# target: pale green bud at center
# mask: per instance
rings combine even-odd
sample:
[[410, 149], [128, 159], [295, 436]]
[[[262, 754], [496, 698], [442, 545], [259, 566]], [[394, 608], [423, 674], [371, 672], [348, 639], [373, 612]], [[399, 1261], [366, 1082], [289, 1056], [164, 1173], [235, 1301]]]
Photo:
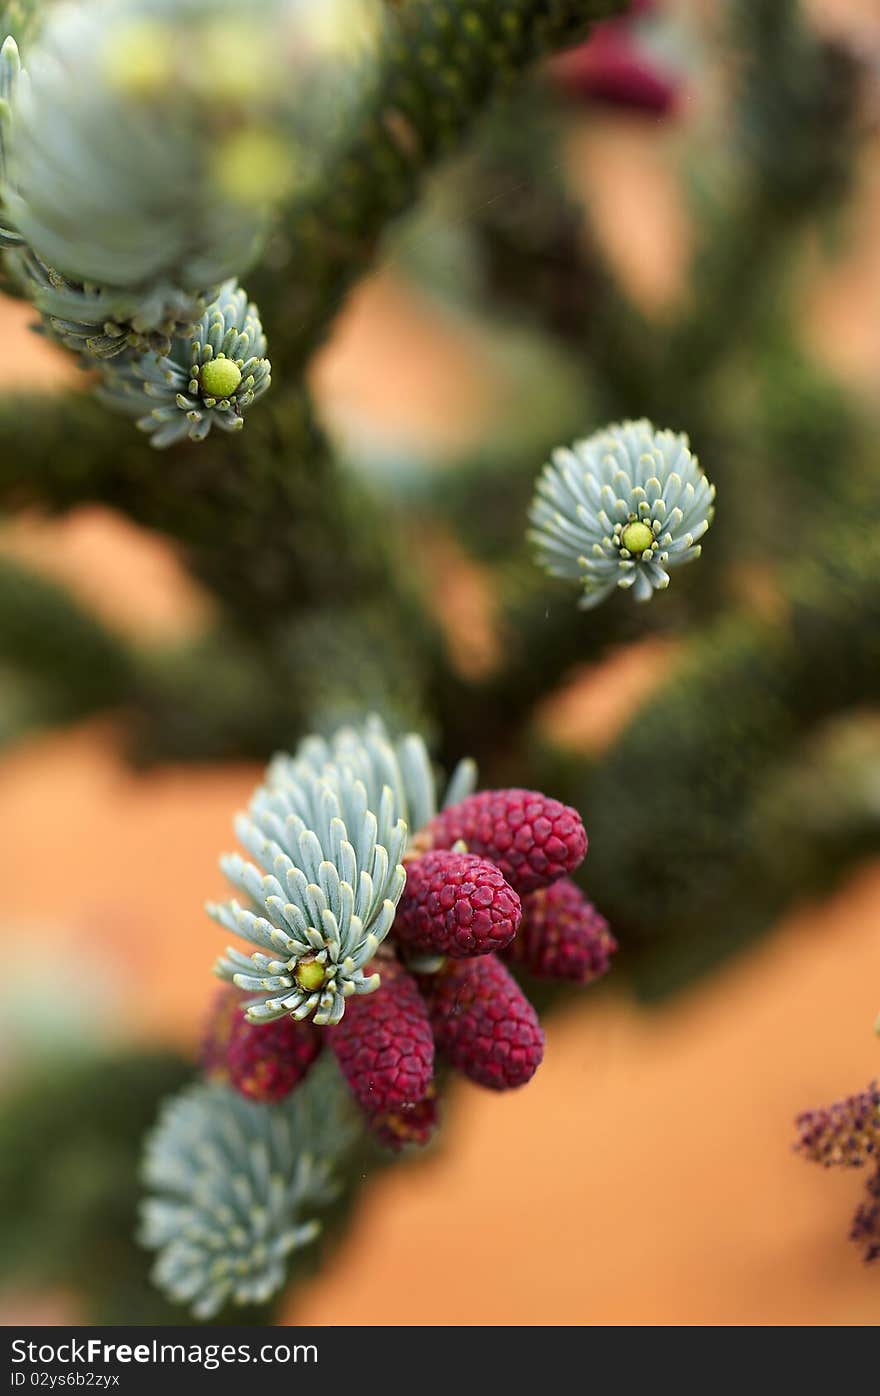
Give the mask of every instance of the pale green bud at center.
[[635, 556], [640, 556], [646, 550], [651, 548], [654, 541], [654, 535], [652, 530], [647, 524], [638, 521], [628, 524], [623, 530], [621, 536], [621, 546]]
[[239, 386], [242, 376], [240, 368], [232, 359], [221, 356], [204, 364], [200, 371], [200, 383], [202, 391], [206, 396], [217, 399], [229, 398]]

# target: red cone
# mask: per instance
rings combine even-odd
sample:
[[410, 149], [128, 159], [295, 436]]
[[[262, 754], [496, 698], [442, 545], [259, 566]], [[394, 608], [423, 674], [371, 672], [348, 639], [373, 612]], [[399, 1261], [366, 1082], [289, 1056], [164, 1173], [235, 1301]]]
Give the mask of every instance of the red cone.
[[375, 1117], [371, 1122], [371, 1130], [383, 1145], [391, 1150], [398, 1151], [409, 1145], [423, 1146], [429, 1142], [439, 1122], [438, 1104], [434, 1090], [430, 1088], [427, 1096], [416, 1104], [402, 1107], [397, 1111]]
[[523, 901], [523, 919], [516, 937], [503, 954], [507, 961], [522, 967], [537, 978], [568, 981], [586, 985], [603, 976], [610, 968], [611, 957], [618, 946], [605, 920], [570, 879], [563, 878], [548, 887], [529, 894]]
[[321, 1030], [359, 1104], [371, 1116], [388, 1114], [423, 1100], [432, 1082], [434, 1065], [434, 1045], [426, 1008], [415, 982], [395, 960], [383, 959], [373, 966], [381, 975], [381, 987], [372, 994], [349, 997], [341, 1022]]
[[494, 864], [476, 855], [437, 849], [407, 863], [407, 882], [394, 923], [394, 933], [399, 942], [412, 952], [448, 955], [457, 958], [486, 954], [507, 946], [513, 939], [521, 917], [521, 901]]
[[544, 1036], [534, 1009], [501, 962], [491, 955], [450, 963], [436, 976], [425, 976], [422, 982], [437, 1047], [455, 1067], [477, 1083], [492, 1089], [502, 1090], [524, 1085], [532, 1076], [543, 1058]]
[[522, 896], [571, 872], [582, 862], [587, 850], [587, 837], [580, 817], [574, 809], [538, 792], [515, 788], [478, 792], [437, 815], [425, 828], [434, 848], [450, 848], [461, 839], [469, 852], [482, 856], [497, 864], [506, 880]]
[[215, 1000], [203, 1046], [203, 1060], [207, 1073], [225, 1079], [242, 1094], [253, 1100], [267, 1102], [282, 1100], [299, 1084], [321, 1050], [322, 1043], [319, 1032], [310, 1024], [285, 1017], [266, 1024], [250, 1024], [245, 1017], [243, 996], [237, 989], [223, 989]]

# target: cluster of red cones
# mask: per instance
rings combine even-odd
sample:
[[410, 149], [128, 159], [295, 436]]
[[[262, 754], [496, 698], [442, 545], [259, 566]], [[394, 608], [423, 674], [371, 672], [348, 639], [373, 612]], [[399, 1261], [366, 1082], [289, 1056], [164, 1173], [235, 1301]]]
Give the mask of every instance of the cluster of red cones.
[[288, 1018], [253, 1026], [244, 1018], [242, 994], [233, 989], [222, 991], [213, 1012], [204, 1050], [206, 1068], [254, 1100], [278, 1101], [296, 1087], [324, 1045], [329, 1047], [377, 1138], [390, 1149], [427, 1142], [437, 1124], [436, 1056], [477, 1083], [494, 1090], [511, 1089], [529, 1081], [543, 1058], [544, 1038], [537, 1014], [502, 959], [538, 977], [588, 984], [606, 972], [616, 945], [606, 924], [568, 876], [584, 858], [588, 841], [577, 811], [536, 792], [513, 789], [478, 793], [436, 816], [414, 840], [418, 852], [407, 862], [407, 882], [392, 931], [373, 967], [381, 974], [381, 987], [372, 994], [352, 997], [339, 1024], [323, 1028]]

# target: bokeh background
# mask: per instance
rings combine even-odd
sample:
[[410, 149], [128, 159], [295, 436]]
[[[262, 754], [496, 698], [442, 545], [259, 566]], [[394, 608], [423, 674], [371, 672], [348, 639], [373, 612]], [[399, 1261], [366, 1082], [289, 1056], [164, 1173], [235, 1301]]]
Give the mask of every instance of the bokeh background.
[[[292, 1297], [284, 1321], [309, 1323], [674, 1324], [866, 1324], [880, 1320], [880, 1275], [847, 1244], [846, 1228], [862, 1179], [808, 1167], [792, 1152], [793, 1118], [801, 1108], [857, 1089], [877, 1071], [878, 1049], [870, 1030], [880, 1004], [880, 862], [867, 860], [829, 896], [802, 899], [767, 938], [673, 997], [646, 1007], [623, 978], [553, 1012], [545, 1062], [529, 1089], [499, 1098], [456, 1081], [439, 1147], [368, 1182], [346, 1237], [319, 1273]], [[12, 1084], [23, 1062], [88, 1043], [167, 1044], [193, 1052], [217, 936], [200, 907], [222, 889], [216, 855], [231, 844], [231, 814], [245, 803], [261, 769], [246, 762], [133, 769], [125, 757], [123, 714], [26, 735], [0, 754], [0, 862], [3, 874], [3, 1075]], [[477, 447], [504, 417], [530, 369], [517, 343], [487, 331], [413, 272], [435, 250], [416, 224], [354, 293], [311, 373], [325, 420], [365, 458], [430, 461], [433, 470]], [[677, 169], [682, 126], [707, 86], [685, 81], [676, 120], [594, 105], [572, 119], [563, 158], [569, 187], [587, 199], [604, 252], [637, 304], [654, 315], [679, 295], [688, 266], [689, 222]], [[90, 505], [53, 521], [29, 511], [2, 525], [0, 551], [68, 585], [114, 629], [142, 641], [187, 639], [209, 623], [212, 603], [180, 565], [171, 545], [106, 509]], [[798, 303], [802, 341], [835, 377], [868, 397], [880, 394], [880, 137], [868, 141], [845, 223], [831, 256], [818, 249]], [[561, 751], [600, 753], [653, 692], [675, 655], [676, 639], [656, 637], [616, 646], [599, 663], [578, 666], [543, 704], [539, 724]], [[491, 665], [496, 635], [490, 582], [444, 528], [423, 517], [417, 536], [422, 565], [432, 570], [436, 612], [463, 673]], [[2, 301], [3, 393], [79, 386], [65, 355], [30, 333], [28, 307]], [[0, 1292], [4, 1323], [83, 1321], [77, 1286], [36, 1286], [29, 1280]], [[811, 0], [812, 21], [880, 59], [880, 12], [871, 0]], [[47, 987], [41, 949], [50, 948], [55, 970]], [[688, 18], [709, 7], [679, 1]]]

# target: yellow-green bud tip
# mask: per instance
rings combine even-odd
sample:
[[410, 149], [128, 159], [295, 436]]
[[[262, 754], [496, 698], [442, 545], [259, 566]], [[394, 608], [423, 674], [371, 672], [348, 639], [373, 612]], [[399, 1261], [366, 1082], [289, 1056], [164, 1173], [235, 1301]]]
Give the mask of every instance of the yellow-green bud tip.
[[207, 397], [218, 399], [226, 399], [238, 388], [242, 377], [241, 370], [233, 360], [221, 356], [206, 363], [200, 370], [200, 383], [203, 394]]
[[621, 536], [621, 546], [635, 556], [641, 556], [646, 550], [651, 548], [654, 541], [654, 535], [652, 530], [647, 524], [638, 521], [628, 524], [623, 530]]
[[174, 71], [174, 38], [165, 25], [149, 20], [131, 20], [117, 27], [105, 40], [103, 56], [104, 71], [110, 87], [128, 97], [150, 98], [164, 92], [172, 82]]
[[310, 959], [305, 959], [300, 961], [296, 968], [295, 975], [298, 985], [307, 992], [313, 992], [322, 987], [325, 979], [325, 973], [323, 965], [316, 960]]
[[290, 193], [296, 183], [297, 173], [295, 155], [283, 133], [274, 129], [249, 126], [235, 130], [216, 146], [214, 154], [214, 178], [216, 186], [223, 197], [240, 206], [263, 205], [275, 202]]

